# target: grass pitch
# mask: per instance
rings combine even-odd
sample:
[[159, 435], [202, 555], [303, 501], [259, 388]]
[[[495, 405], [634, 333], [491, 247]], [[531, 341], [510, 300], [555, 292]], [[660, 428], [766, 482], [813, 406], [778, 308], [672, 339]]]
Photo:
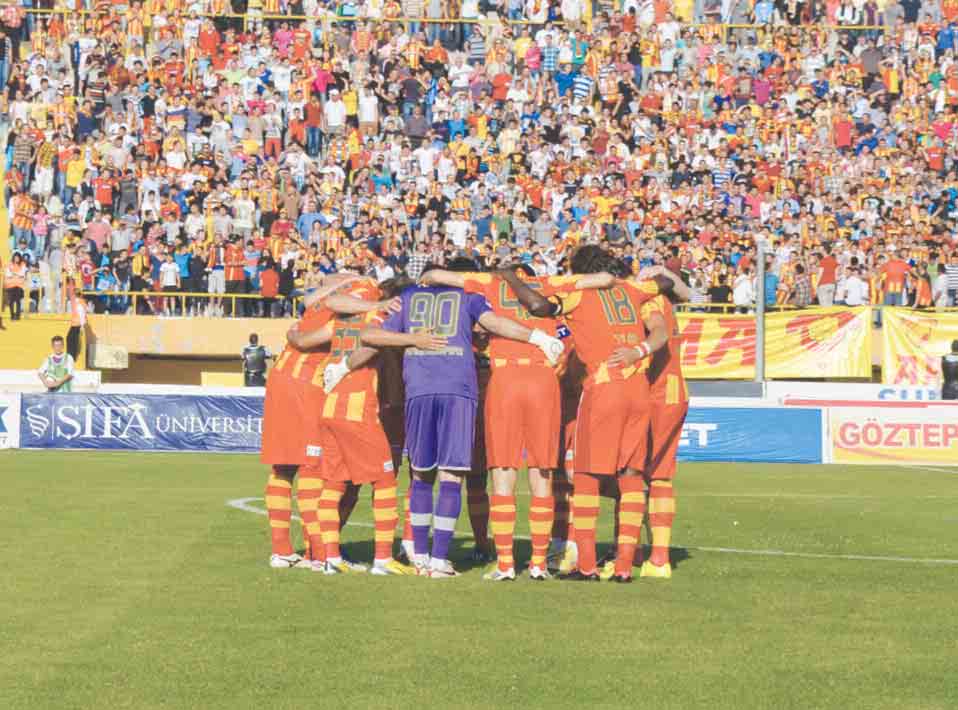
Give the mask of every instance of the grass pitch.
[[[117, 453], [1, 452], [4, 492], [0, 525], [0, 708], [204, 708], [623, 708], [845, 708], [957, 708], [958, 474], [945, 469], [681, 464], [673, 555], [679, 562], [672, 581], [638, 580], [632, 586], [529, 582], [524, 576], [514, 584], [486, 584], [476, 568], [455, 581], [361, 576], [328, 578], [304, 570], [269, 570], [267, 518], [226, 505], [232, 499], [261, 497], [267, 471], [253, 456], [165, 455]], [[354, 526], [344, 532], [349, 552], [368, 558], [371, 529]], [[455, 556], [464, 560], [470, 548], [464, 512]], [[363, 493], [353, 520], [370, 523], [369, 494]], [[526, 534], [527, 495], [520, 493], [518, 534]], [[744, 553], [776, 550], [820, 557]], [[608, 506], [600, 538], [609, 539]], [[518, 558], [528, 559], [528, 543], [521, 543]]]

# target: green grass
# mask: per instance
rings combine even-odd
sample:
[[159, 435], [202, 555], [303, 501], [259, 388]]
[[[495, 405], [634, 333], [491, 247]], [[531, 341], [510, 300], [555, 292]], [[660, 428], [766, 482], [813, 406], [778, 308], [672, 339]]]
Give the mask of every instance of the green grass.
[[[508, 586], [483, 583], [478, 568], [455, 580], [358, 577], [326, 578], [303, 570], [270, 571], [265, 517], [227, 507], [228, 499], [261, 496], [266, 472], [253, 456], [155, 455], [116, 453], [2, 452], [4, 490], [0, 528], [0, 708], [204, 708], [624, 708], [862, 708], [958, 708], [955, 668], [958, 565], [762, 556], [702, 551], [707, 547], [958, 560], [958, 475], [924, 469], [749, 465], [682, 465], [677, 483], [679, 510], [674, 538], [679, 565], [672, 581], [639, 580], [631, 586], [517, 582]], [[371, 530], [354, 526], [344, 534], [354, 554], [368, 555]], [[364, 492], [354, 520], [372, 520]], [[527, 532], [522, 496], [518, 533]], [[468, 553], [464, 537], [456, 555]]]

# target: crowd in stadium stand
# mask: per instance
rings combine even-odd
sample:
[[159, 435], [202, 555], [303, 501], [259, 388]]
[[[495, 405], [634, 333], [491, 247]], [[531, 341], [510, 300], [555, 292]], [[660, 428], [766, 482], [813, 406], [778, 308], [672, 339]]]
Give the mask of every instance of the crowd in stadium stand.
[[[76, 280], [90, 296], [97, 312], [125, 313], [134, 307], [127, 291], [256, 294], [233, 308], [228, 298], [138, 298], [138, 313], [277, 316], [295, 313], [297, 297], [318, 287], [329, 272], [356, 268], [382, 279], [404, 270], [415, 278], [426, 263], [466, 253], [486, 268], [522, 260], [542, 275], [562, 272], [576, 244], [604, 242], [632, 269], [661, 262], [682, 273], [693, 289], [693, 306], [727, 303], [745, 312], [754, 305], [757, 240], [767, 244], [766, 294], [769, 304], [886, 304], [937, 307], [958, 305], [958, 1], [626, 0], [623, 6], [572, 0], [393, 0], [364, 2], [176, 0], [87, 3], [91, 13], [29, 13], [14, 4], [0, 8], [3, 97], [0, 118], [6, 137], [5, 198], [12, 224], [11, 250], [22, 259], [4, 266], [28, 309], [61, 309], [66, 279]], [[432, 23], [404, 18], [481, 19], [482, 23]]]

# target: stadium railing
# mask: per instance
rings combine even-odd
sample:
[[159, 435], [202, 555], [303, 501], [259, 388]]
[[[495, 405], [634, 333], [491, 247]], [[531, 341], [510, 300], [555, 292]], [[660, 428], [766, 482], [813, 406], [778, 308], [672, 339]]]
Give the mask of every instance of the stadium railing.
[[[119, 298], [126, 302], [131, 311], [129, 315], [158, 315], [154, 313], [142, 314], [138, 313], [138, 307], [141, 301], [157, 301], [172, 300], [179, 305], [181, 315], [186, 313], [191, 302], [202, 301], [207, 305], [211, 302], [223, 303], [230, 302], [229, 312], [235, 315], [237, 310], [238, 301], [262, 302], [268, 298], [258, 293], [218, 293], [181, 291], [171, 292], [158, 291], [84, 290], [80, 292], [87, 300], [103, 298]], [[300, 295], [289, 297], [279, 295], [271, 300], [275, 303], [284, 303], [291, 300], [293, 313], [298, 314], [300, 304], [304, 297]]]

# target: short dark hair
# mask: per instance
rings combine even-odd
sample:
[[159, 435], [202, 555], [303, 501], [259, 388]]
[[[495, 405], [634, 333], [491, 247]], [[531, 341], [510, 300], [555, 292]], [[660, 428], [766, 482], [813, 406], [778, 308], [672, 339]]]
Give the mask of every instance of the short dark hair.
[[448, 261], [445, 268], [450, 271], [463, 273], [466, 272], [475, 272], [480, 271], [478, 264], [471, 258], [461, 256]]
[[64, 342], [64, 338], [60, 335], [54, 335], [51, 340], [51, 344], [54, 344], [58, 342], [62, 343]]
[[570, 262], [571, 269], [573, 274], [583, 274], [607, 272], [619, 277], [624, 277], [628, 275], [629, 269], [623, 262], [598, 246], [589, 244], [581, 247], [572, 255]]
[[258, 344], [259, 340], [258, 335], [259, 334], [253, 333], [249, 335], [249, 343], [254, 346]]

